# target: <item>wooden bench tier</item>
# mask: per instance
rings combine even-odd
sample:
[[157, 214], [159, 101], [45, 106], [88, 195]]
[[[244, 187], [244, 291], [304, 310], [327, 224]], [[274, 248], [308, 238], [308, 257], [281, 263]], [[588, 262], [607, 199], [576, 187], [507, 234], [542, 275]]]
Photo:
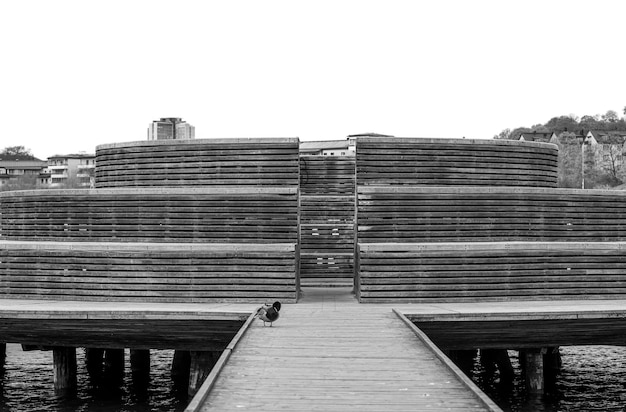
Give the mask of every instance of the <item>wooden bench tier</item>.
[[298, 198], [297, 187], [186, 187], [182, 188], [131, 188], [44, 190], [6, 192], [0, 193], [0, 209], [2, 213], [2, 223], [0, 231], [4, 239], [76, 241], [155, 242], [276, 243], [298, 243]]
[[356, 151], [357, 185], [396, 184], [427, 186], [510, 186], [557, 187], [558, 150], [556, 145], [544, 143], [496, 140], [402, 138], [361, 137], [357, 140]]
[[388, 187], [360, 186], [358, 194], [358, 243], [397, 242], [460, 242], [493, 241], [626, 241], [626, 191], [618, 191], [534, 188], [424, 187], [395, 186]]
[[300, 190], [302, 195], [354, 195], [355, 183], [355, 160], [354, 156], [300, 156]]
[[265, 244], [231, 243], [213, 244], [165, 243], [62, 242], [12, 241], [2, 240], [0, 244], [0, 298], [71, 300], [96, 300], [166, 302], [212, 302], [223, 301], [262, 302], [276, 300], [295, 302], [297, 296], [296, 275], [297, 259], [295, 243]]
[[299, 142], [297, 138], [242, 138], [238, 139], [201, 139], [142, 141], [99, 145], [96, 150], [95, 184], [97, 188], [110, 187], [139, 186], [241, 185], [298, 186], [299, 174]]
[[359, 267], [357, 281], [360, 302], [469, 302], [493, 300], [596, 299], [624, 299], [626, 295], [626, 242], [477, 242], [473, 243], [381, 243], [359, 244]]

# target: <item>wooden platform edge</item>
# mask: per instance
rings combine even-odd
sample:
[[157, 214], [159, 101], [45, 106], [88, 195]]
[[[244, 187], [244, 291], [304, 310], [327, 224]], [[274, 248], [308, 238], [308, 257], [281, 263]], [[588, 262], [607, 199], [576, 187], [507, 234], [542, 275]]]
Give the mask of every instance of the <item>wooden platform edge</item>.
[[198, 412], [202, 409], [203, 404], [208, 397], [218, 378], [221, 372], [224, 368], [230, 357], [240, 340], [241, 340], [256, 316], [256, 312], [250, 313], [250, 315], [226, 348], [197, 392], [183, 412]]
[[222, 137], [218, 138], [182, 139], [151, 140], [147, 140], [123, 142], [103, 144], [96, 146], [96, 151], [111, 149], [141, 147], [160, 146], [177, 145], [182, 148], [185, 146], [196, 145], [245, 144], [265, 145], [278, 144], [290, 144], [299, 149], [300, 141], [298, 137], [237, 137], [227, 138]]
[[395, 309], [393, 311], [413, 332], [433, 353], [457, 378], [463, 385], [467, 387], [488, 410], [494, 412], [503, 412], [501, 408], [496, 405], [485, 393], [480, 390], [477, 385], [460, 370], [437, 346], [429, 339], [427, 335], [418, 328], [402, 313]]

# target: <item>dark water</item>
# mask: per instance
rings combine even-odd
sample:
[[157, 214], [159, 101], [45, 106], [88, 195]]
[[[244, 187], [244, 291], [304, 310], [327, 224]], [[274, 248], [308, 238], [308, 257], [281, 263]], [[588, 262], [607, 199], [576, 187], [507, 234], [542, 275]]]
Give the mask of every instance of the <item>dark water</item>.
[[471, 376], [475, 383], [493, 399], [505, 411], [541, 412], [564, 411], [626, 411], [626, 348], [605, 346], [561, 347], [562, 365], [561, 372], [557, 375], [556, 380], [548, 389], [548, 393], [539, 397], [527, 394], [521, 374], [516, 350], [509, 352], [516, 373], [512, 384], [502, 383], [497, 375], [494, 379], [486, 373], [477, 360]]
[[182, 391], [174, 386], [170, 377], [170, 368], [173, 351], [159, 350], [151, 350], [151, 365], [150, 380], [147, 390], [137, 391], [132, 384], [128, 350], [126, 353], [126, 369], [124, 385], [118, 390], [92, 389], [84, 362], [84, 350], [78, 348], [77, 353], [78, 394], [75, 400], [56, 399], [53, 386], [52, 351], [35, 351], [23, 352], [20, 345], [8, 344], [7, 349], [6, 367], [3, 375], [0, 399], [0, 412], [30, 411], [81, 412], [142, 411], [176, 412], [184, 410], [187, 403], [186, 390]]

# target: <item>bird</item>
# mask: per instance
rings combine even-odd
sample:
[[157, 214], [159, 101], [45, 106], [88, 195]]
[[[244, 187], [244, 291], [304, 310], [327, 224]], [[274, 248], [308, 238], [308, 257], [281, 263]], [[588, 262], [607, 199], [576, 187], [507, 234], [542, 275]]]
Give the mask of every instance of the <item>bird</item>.
[[266, 323], [269, 322], [271, 327], [274, 321], [276, 321], [279, 317], [279, 312], [281, 308], [281, 303], [277, 301], [272, 304], [273, 305], [266, 304], [258, 309], [257, 316], [264, 322], [264, 326], [266, 326]]

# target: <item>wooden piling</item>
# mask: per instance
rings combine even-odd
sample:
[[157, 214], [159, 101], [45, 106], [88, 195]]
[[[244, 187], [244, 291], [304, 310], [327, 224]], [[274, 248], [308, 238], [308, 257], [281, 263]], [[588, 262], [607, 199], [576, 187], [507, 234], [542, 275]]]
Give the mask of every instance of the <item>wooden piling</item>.
[[103, 367], [103, 363], [104, 349], [98, 348], [85, 348], [85, 359], [86, 367], [92, 386], [96, 387], [100, 385], [102, 381]]
[[514, 369], [511, 363], [510, 358], [506, 349], [498, 349], [494, 350], [493, 357], [496, 364], [498, 368], [501, 381], [512, 381], [515, 375]]
[[190, 351], [175, 350], [171, 366], [171, 376], [173, 381], [178, 382], [184, 380], [186, 387], [188, 382], [189, 377], [190, 359]]
[[189, 381], [188, 392], [189, 396], [193, 396], [200, 387], [221, 355], [221, 352], [207, 351], [190, 351], [190, 364]]
[[561, 372], [562, 361], [559, 348], [557, 347], [549, 347], [544, 355], [544, 370], [546, 385], [548, 387], [552, 387], [556, 384], [557, 376]]
[[546, 352], [546, 348], [534, 348], [532, 349], [528, 349], [524, 352], [525, 364], [525, 381], [528, 392], [532, 394], [542, 394], [545, 388], [544, 369], [544, 355]]
[[6, 343], [0, 343], [0, 370], [4, 370], [5, 366], [6, 358]]
[[149, 381], [150, 373], [150, 351], [147, 349], [130, 349], [130, 360], [132, 377], [133, 381], [138, 381], [145, 382]]
[[104, 372], [107, 384], [114, 386], [121, 386], [124, 378], [124, 349], [106, 349], [104, 356]]
[[76, 373], [77, 369], [76, 360], [76, 348], [72, 347], [55, 347], [53, 350], [53, 369], [54, 375], [53, 380], [55, 393], [61, 397], [71, 397], [76, 394], [77, 386], [77, 378]]

